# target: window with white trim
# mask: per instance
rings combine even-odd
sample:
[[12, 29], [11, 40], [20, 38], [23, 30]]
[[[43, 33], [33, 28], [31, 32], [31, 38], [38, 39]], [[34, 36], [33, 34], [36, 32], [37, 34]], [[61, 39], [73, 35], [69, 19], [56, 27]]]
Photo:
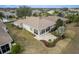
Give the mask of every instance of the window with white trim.
[[5, 53], [10, 50], [9, 44], [8, 44], [1, 46], [2, 53]]
[[37, 34], [38, 34], [38, 30], [34, 29], [34, 33]]
[[0, 53], [1, 55], [1, 51], [0, 49]]
[[45, 29], [41, 30], [40, 34], [44, 34], [45, 33]]
[[46, 27], [46, 32], [50, 30], [50, 27], [48, 27], [47, 29]]

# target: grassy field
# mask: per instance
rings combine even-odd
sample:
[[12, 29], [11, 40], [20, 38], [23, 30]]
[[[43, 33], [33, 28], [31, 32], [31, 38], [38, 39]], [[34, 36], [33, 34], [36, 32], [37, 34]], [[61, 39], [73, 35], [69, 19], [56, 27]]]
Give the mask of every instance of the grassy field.
[[[69, 43], [67, 47], [64, 48], [66, 49], [63, 49], [62, 53], [66, 54], [64, 53], [69, 54], [74, 53], [75, 54], [79, 53], [79, 27], [75, 27], [74, 25], [76, 24], [69, 24], [68, 27], [69, 30], [72, 30], [76, 32], [76, 36], [75, 39], [74, 39]], [[71, 34], [72, 36], [72, 33]]]

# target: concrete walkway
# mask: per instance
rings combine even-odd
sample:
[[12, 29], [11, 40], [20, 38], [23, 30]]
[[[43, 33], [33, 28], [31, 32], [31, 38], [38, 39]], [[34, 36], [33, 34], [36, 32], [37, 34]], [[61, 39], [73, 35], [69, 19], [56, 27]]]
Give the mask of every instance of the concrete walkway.
[[53, 42], [54, 39], [56, 39], [58, 38], [50, 33], [47, 33], [43, 35], [40, 35], [40, 37], [35, 36], [34, 38], [38, 40], [44, 40], [48, 41], [50, 38]]

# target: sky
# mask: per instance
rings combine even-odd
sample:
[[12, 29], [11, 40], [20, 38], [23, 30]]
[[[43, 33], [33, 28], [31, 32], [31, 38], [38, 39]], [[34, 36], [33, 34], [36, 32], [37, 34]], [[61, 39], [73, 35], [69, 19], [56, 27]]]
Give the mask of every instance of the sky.
[[[25, 5], [30, 7], [33, 8], [79, 8], [79, 5]], [[21, 5], [0, 5], [0, 8], [16, 8], [20, 6], [23, 6]]]

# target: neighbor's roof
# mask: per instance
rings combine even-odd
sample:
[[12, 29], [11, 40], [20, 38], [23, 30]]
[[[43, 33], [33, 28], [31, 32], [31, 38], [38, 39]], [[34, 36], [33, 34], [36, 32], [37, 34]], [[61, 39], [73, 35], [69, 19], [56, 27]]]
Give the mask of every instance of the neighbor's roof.
[[4, 26], [5, 28], [5, 23], [4, 25], [1, 21], [0, 23], [0, 45], [1, 45], [12, 42], [12, 40], [8, 33], [4, 31], [6, 30], [3, 29]]
[[55, 22], [59, 19], [64, 20], [62, 21], [67, 21], [68, 19], [63, 17], [55, 16], [50, 16], [46, 17], [42, 17], [49, 20], [53, 20], [51, 21]]
[[[50, 26], [52, 26], [56, 23], [57, 19], [61, 18], [59, 17], [53, 16], [49, 16], [47, 17], [26, 17], [26, 19], [22, 19], [15, 21], [15, 23], [20, 24], [25, 24], [34, 28], [37, 29], [41, 30], [46, 28]], [[65, 19], [63, 18], [63, 20], [67, 20]]]
[[13, 15], [11, 16], [16, 16], [16, 13], [7, 12], [3, 12], [3, 13], [6, 17], [7, 16]]
[[42, 11], [35, 9], [37, 10], [32, 10], [32, 14], [37, 13], [41, 13]]

